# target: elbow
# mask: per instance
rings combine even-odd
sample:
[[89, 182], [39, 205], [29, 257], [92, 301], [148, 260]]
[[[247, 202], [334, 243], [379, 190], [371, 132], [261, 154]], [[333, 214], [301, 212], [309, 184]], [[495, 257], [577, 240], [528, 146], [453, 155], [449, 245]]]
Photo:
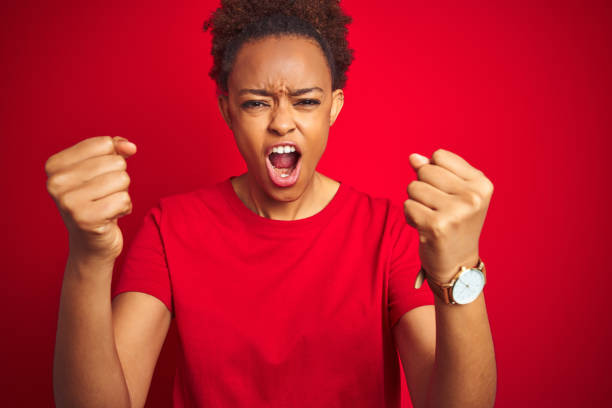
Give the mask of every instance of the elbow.
[[444, 395], [436, 394], [434, 390], [430, 387], [427, 400], [421, 407], [426, 408], [494, 408], [496, 399], [497, 387], [497, 377], [495, 372], [493, 374], [482, 380], [477, 388], [470, 389], [459, 392], [448, 392]]
[[132, 405], [129, 393], [116, 393], [92, 392], [88, 387], [83, 384], [79, 385], [77, 381], [72, 381], [66, 371], [56, 364], [54, 364], [53, 371], [53, 394], [55, 406], [59, 408], [90, 407], [132, 408]]
[[484, 404], [481, 406], [488, 408], [494, 408], [496, 399], [497, 389], [497, 376], [495, 372], [494, 372], [486, 390], [486, 395], [484, 399]]

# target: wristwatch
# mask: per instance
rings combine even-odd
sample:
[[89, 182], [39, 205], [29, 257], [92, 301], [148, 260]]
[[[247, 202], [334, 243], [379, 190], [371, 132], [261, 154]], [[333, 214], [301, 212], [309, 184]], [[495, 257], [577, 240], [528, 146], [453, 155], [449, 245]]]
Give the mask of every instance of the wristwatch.
[[457, 274], [447, 283], [441, 283], [428, 276], [425, 270], [421, 267], [415, 282], [415, 288], [419, 289], [426, 278], [432, 291], [442, 300], [447, 304], [467, 304], [472, 302], [481, 294], [486, 282], [486, 269], [483, 261], [479, 259], [478, 265], [474, 268], [469, 268], [462, 266]]

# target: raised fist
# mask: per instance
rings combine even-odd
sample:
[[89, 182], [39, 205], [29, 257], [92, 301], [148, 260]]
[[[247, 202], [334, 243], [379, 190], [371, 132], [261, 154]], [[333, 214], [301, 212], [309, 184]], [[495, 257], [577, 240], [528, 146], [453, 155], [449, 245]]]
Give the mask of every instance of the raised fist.
[[136, 146], [122, 137], [99, 136], [85, 139], [49, 157], [45, 164], [45, 170], [48, 178], [46, 184], [47, 190], [55, 202], [58, 208], [69, 233], [70, 254], [75, 256], [104, 261], [113, 262], [119, 255], [123, 247], [123, 236], [117, 224], [117, 219], [132, 212], [132, 205], [128, 190], [130, 178], [126, 170], [126, 158], [136, 153]]
[[410, 198], [404, 202], [404, 210], [407, 223], [417, 229], [420, 238], [419, 253], [422, 265], [426, 272], [436, 280], [445, 283], [451, 280], [461, 266], [476, 267], [479, 257], [479, 239], [493, 191], [493, 184], [481, 171], [473, 167], [459, 156], [449, 151], [438, 149], [430, 159], [414, 153], [409, 157], [410, 163], [417, 174], [417, 180], [410, 183], [407, 190]]

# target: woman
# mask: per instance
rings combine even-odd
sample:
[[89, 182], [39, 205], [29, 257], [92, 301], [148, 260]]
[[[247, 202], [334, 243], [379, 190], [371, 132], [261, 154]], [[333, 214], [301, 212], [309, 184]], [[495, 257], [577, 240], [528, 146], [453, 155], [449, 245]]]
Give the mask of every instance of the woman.
[[[144, 406], [156, 361], [173, 317], [181, 340], [173, 395], [175, 406], [399, 407], [400, 357], [414, 406], [493, 406], [496, 380], [495, 359], [482, 288], [478, 241], [493, 187], [483, 174], [453, 153], [438, 149], [430, 159], [414, 154], [409, 157], [419, 179], [408, 186], [409, 198], [402, 208], [383, 198], [374, 198], [315, 171], [329, 132], [343, 105], [343, 87], [352, 55], [345, 42], [346, 26], [350, 20], [335, 1], [242, 1], [225, 1], [204, 27], [212, 27], [214, 66], [210, 74], [218, 84], [220, 110], [248, 167], [247, 173], [189, 192], [162, 198], [146, 215], [109, 297], [113, 265], [124, 244], [116, 219], [131, 212], [125, 159], [136, 153], [136, 146], [123, 138], [98, 137], [87, 139], [50, 157], [46, 164], [48, 191], [56, 202], [70, 234], [70, 249], [61, 296], [54, 370], [54, 389], [57, 406]], [[452, 292], [437, 286], [462, 275]], [[414, 283], [424, 276], [436, 295]]]

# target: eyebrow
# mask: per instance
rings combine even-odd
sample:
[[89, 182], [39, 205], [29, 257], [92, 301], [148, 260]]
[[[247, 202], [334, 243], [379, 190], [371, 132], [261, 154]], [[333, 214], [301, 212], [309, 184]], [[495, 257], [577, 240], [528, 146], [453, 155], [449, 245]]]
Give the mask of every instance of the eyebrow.
[[[238, 94], [241, 95], [249, 93], [262, 96], [272, 96], [274, 94], [264, 89], [241, 89]], [[310, 88], [306, 88], [300, 89], [290, 92], [290, 96], [298, 96], [303, 95], [309, 93], [313, 91], [318, 91], [323, 92], [323, 89], [319, 87], [312, 87]]]

